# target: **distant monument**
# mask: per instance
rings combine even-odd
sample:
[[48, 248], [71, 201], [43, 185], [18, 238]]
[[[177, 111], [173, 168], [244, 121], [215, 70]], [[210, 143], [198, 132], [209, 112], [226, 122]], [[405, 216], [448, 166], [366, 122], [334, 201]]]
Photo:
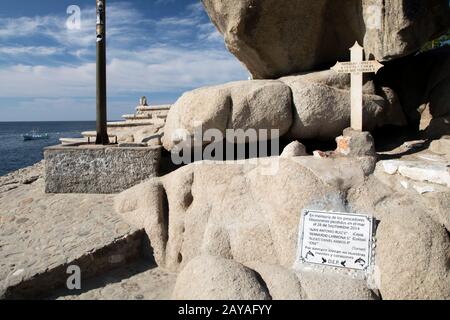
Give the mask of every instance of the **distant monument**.
[[358, 131], [363, 131], [363, 73], [376, 73], [384, 66], [376, 60], [366, 61], [363, 60], [363, 49], [357, 41], [354, 46], [350, 48], [351, 54], [351, 62], [337, 62], [335, 66], [330, 69], [338, 73], [351, 73], [351, 128]]
[[147, 97], [146, 96], [142, 96], [139, 101], [139, 106], [148, 106], [148, 105]]

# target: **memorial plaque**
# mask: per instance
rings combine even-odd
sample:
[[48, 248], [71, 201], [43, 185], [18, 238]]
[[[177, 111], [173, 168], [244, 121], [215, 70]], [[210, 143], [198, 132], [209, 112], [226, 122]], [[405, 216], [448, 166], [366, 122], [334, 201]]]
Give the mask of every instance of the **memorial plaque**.
[[311, 210], [304, 210], [302, 214], [302, 225], [299, 232], [299, 243], [298, 248], [300, 251], [296, 263], [309, 263], [337, 267], [360, 270], [365, 270], [371, 265], [372, 249], [373, 223], [373, 218], [367, 215], [346, 213], [327, 212]]

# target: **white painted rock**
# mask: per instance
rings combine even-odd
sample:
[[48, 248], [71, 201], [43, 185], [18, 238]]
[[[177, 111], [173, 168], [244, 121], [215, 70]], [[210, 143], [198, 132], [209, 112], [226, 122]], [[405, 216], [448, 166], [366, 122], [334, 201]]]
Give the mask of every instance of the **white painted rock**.
[[396, 160], [387, 160], [381, 162], [382, 165], [385, 173], [392, 175], [398, 172], [398, 169], [401, 163], [400, 161]]
[[395, 160], [387, 160], [380, 162], [383, 168], [385, 173], [392, 175], [398, 173], [405, 177], [416, 181], [425, 182], [429, 182], [446, 186], [450, 188], [450, 173], [448, 168], [446, 164], [442, 163], [438, 163], [429, 161], [417, 161]]
[[432, 163], [416, 162], [405, 162], [400, 163], [398, 170], [400, 174], [404, 176], [417, 181], [426, 182], [430, 182], [450, 187], [450, 174], [449, 170], [446, 165], [442, 164], [442, 165]]

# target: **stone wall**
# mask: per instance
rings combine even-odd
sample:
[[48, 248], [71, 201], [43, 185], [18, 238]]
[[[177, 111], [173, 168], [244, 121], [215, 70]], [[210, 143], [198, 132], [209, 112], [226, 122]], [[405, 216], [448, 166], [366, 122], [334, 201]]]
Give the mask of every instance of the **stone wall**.
[[159, 165], [161, 154], [161, 147], [120, 148], [116, 146], [100, 146], [86, 145], [84, 146], [58, 146], [46, 148], [44, 153], [45, 161], [45, 177], [46, 183], [45, 188], [47, 193], [97, 193], [102, 194], [117, 193], [127, 189], [147, 179], [158, 175]]

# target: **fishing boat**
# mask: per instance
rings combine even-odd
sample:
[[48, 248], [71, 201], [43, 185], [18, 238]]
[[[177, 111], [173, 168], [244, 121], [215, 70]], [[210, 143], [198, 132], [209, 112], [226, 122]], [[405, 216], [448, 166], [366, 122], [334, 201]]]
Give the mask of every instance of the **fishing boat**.
[[23, 134], [23, 137], [24, 141], [39, 140], [49, 139], [49, 135], [50, 134], [46, 133], [31, 132], [29, 133]]

